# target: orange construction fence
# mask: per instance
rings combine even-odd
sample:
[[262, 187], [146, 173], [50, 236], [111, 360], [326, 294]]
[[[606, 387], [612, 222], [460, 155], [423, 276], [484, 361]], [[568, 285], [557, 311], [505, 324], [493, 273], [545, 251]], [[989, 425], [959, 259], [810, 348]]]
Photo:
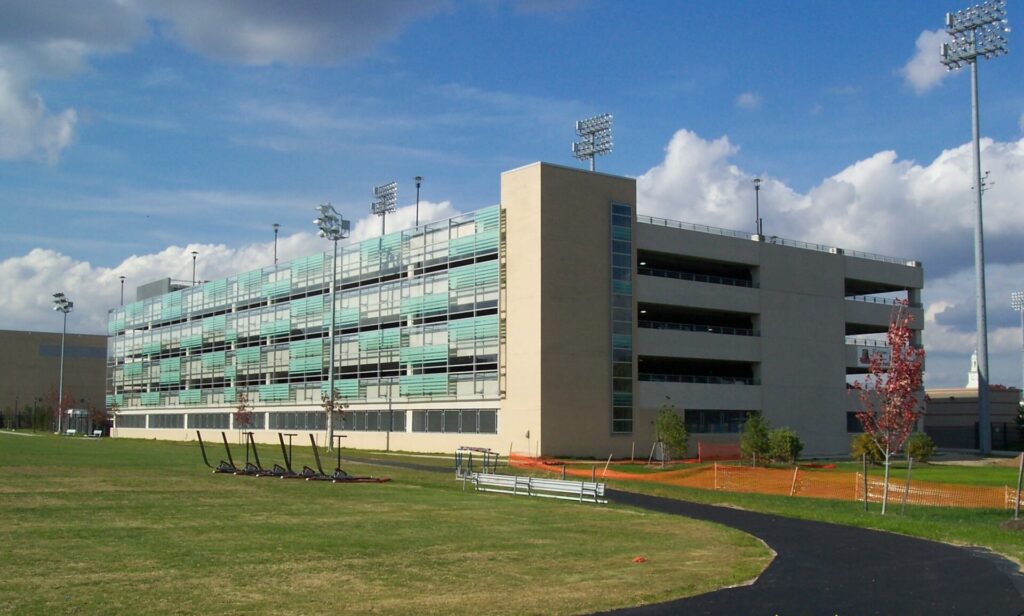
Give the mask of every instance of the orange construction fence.
[[[511, 466], [530, 468], [585, 478], [593, 476], [599, 481], [609, 479], [652, 482], [685, 487], [736, 492], [769, 494], [856, 501], [864, 501], [864, 478], [860, 472], [833, 471], [797, 466], [790, 468], [766, 468], [717, 463], [655, 473], [628, 472], [614, 469], [605, 470], [600, 463], [587, 468], [577, 464], [513, 454], [509, 460]], [[889, 478], [889, 503], [901, 502], [905, 495], [907, 504], [970, 508], [1013, 508], [1016, 490], [1009, 487], [978, 486], [912, 481], [908, 490], [903, 479]], [[867, 495], [869, 502], [881, 502], [885, 481], [874, 476], [868, 476]]]

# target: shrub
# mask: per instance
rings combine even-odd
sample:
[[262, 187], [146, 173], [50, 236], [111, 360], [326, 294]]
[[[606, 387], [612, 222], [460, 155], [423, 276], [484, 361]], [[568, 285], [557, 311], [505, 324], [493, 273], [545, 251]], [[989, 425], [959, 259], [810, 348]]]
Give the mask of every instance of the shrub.
[[868, 434], [862, 433], [855, 437], [851, 441], [851, 456], [857, 460], [861, 459], [862, 455], [866, 455], [867, 461], [878, 466], [884, 462], [884, 456], [881, 450]]
[[907, 457], [919, 462], [925, 462], [935, 455], [936, 449], [936, 445], [932, 438], [926, 434], [922, 433], [913, 433], [907, 440], [905, 446]]
[[795, 463], [803, 449], [804, 445], [795, 432], [791, 429], [787, 427], [781, 427], [770, 431], [768, 435], [769, 451], [769, 457], [773, 460], [778, 462]]
[[658, 412], [655, 425], [658, 437], [664, 445], [670, 458], [677, 458], [683, 456], [687, 450], [688, 434], [683, 419], [673, 406], [665, 405]]
[[746, 460], [754, 457], [767, 458], [769, 453], [769, 437], [770, 423], [759, 413], [752, 413], [743, 425], [740, 440], [741, 455]]

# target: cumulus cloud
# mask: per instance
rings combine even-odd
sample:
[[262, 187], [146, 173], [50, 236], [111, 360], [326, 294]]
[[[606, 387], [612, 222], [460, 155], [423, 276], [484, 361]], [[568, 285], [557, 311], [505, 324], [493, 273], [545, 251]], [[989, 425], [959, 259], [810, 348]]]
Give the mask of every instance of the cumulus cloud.
[[907, 84], [911, 86], [917, 95], [923, 94], [937, 85], [949, 74], [946, 68], [941, 64], [939, 51], [942, 43], [947, 42], [951, 37], [942, 29], [933, 31], [925, 30], [918, 36], [915, 47], [915, 53], [899, 71]]
[[[896, 152], [884, 151], [855, 162], [801, 194], [779, 180], [761, 174], [760, 206], [766, 234], [862, 251], [923, 261], [926, 275], [924, 299], [928, 308], [924, 341], [933, 354], [929, 359], [929, 380], [946, 379], [945, 384], [958, 385], [974, 344], [974, 312], [972, 158], [969, 143], [946, 150], [926, 164], [899, 158]], [[756, 174], [741, 169], [732, 161], [739, 149], [726, 136], [709, 140], [685, 129], [672, 136], [662, 162], [638, 178], [638, 208], [641, 214], [754, 232], [754, 199], [752, 181]], [[1010, 291], [1018, 288], [1024, 275], [1024, 262], [1018, 245], [1024, 226], [1014, 199], [1024, 190], [1024, 138], [1014, 142], [981, 141], [985, 165], [998, 181], [985, 195], [986, 250], [993, 382], [1020, 382], [1013, 349], [1019, 347], [1018, 323], [1007, 304]]]
[[[24, 255], [0, 261], [0, 283], [5, 288], [18, 288], [18, 293], [0, 294], [0, 322], [3, 328], [22, 330], [59, 331], [61, 324], [52, 311], [52, 294], [61, 290], [75, 302], [75, 310], [69, 318], [69, 330], [79, 333], [106, 334], [107, 311], [120, 302], [120, 275], [126, 276], [125, 302], [134, 302], [136, 286], [169, 277], [175, 280], [190, 281], [192, 274], [192, 251], [198, 251], [196, 272], [198, 280], [215, 280], [271, 264], [273, 260], [273, 241], [235, 247], [219, 244], [194, 243], [169, 246], [157, 252], [133, 255], [111, 267], [96, 266], [54, 250], [34, 249]], [[279, 261], [285, 261], [331, 249], [329, 243], [309, 231], [280, 236], [278, 243]], [[436, 202], [420, 201], [420, 222], [447, 218], [459, 214], [449, 201]], [[371, 215], [354, 222], [351, 237], [341, 245], [379, 236], [380, 218]], [[415, 204], [399, 207], [387, 220], [389, 233], [414, 226]]]
[[[293, 64], [334, 64], [370, 53], [381, 44], [396, 37], [408, 23], [434, 13], [446, 6], [441, 0], [395, 0], [386, 4], [316, 0], [299, 4], [277, 0], [226, 0], [219, 2], [180, 0], [175, 2], [96, 0], [85, 10], [57, 7], [45, 2], [10, 2], [0, 4], [0, 160], [28, 159], [56, 163], [62, 151], [73, 143], [79, 113], [72, 107], [52, 112], [35, 88], [41, 80], [64, 78], [87, 68], [90, 57], [129, 50], [140, 41], [152, 35], [154, 22], [157, 32], [181, 43], [188, 49], [222, 61], [250, 65], [264, 65], [278, 62]], [[167, 69], [155, 69], [142, 82], [147, 88], [171, 83], [180, 77]]]
[[744, 92], [737, 97], [735, 103], [738, 108], [750, 110], [760, 107], [762, 100], [761, 95], [751, 92]]

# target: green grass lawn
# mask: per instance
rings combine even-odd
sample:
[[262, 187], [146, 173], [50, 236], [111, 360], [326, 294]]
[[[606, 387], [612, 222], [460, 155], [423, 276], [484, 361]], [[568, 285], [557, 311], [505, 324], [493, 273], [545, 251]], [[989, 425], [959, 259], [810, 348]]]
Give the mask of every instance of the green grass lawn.
[[[351, 485], [216, 475], [203, 466], [196, 443], [1, 435], [0, 442], [0, 613], [201, 613], [222, 614], [245, 613], [578, 613], [653, 602], [700, 593], [755, 577], [771, 560], [767, 549], [752, 537], [723, 527], [627, 508], [467, 492], [449, 475], [352, 464], [349, 472], [392, 476], [391, 483]], [[295, 447], [296, 463], [313, 465], [309, 448]], [[270, 448], [263, 447], [264, 466], [280, 459]], [[646, 556], [647, 563], [633, 564], [634, 556]], [[236, 462], [245, 457], [242, 449], [235, 448]]]

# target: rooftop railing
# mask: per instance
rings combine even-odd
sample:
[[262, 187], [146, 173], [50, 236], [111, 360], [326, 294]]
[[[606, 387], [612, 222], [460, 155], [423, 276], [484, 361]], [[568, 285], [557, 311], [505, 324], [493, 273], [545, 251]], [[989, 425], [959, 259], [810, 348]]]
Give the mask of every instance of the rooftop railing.
[[642, 223], [681, 229], [740, 239], [759, 241], [767, 243], [854, 257], [877, 261], [914, 267], [920, 267], [920, 262], [913, 260], [854, 250], [845, 249], [783, 238], [776, 236], [758, 236], [752, 233], [684, 222], [663, 218], [654, 217], [637, 214], [637, 221]]
[[720, 284], [733, 286], [750, 287], [757, 286], [748, 280], [710, 275], [698, 274], [653, 268], [646, 266], [638, 266], [637, 271], [638, 275], [643, 275], [670, 278], [716, 284]]
[[638, 381], [651, 382], [690, 383], [700, 384], [747, 385], [760, 385], [759, 380], [751, 377], [687, 375], [647, 373], [639, 373], [638, 377]]
[[705, 333], [745, 336], [755, 336], [753, 328], [739, 328], [719, 326], [681, 323], [657, 321], [642, 319], [638, 320], [638, 327], [642, 328], [672, 330]]

